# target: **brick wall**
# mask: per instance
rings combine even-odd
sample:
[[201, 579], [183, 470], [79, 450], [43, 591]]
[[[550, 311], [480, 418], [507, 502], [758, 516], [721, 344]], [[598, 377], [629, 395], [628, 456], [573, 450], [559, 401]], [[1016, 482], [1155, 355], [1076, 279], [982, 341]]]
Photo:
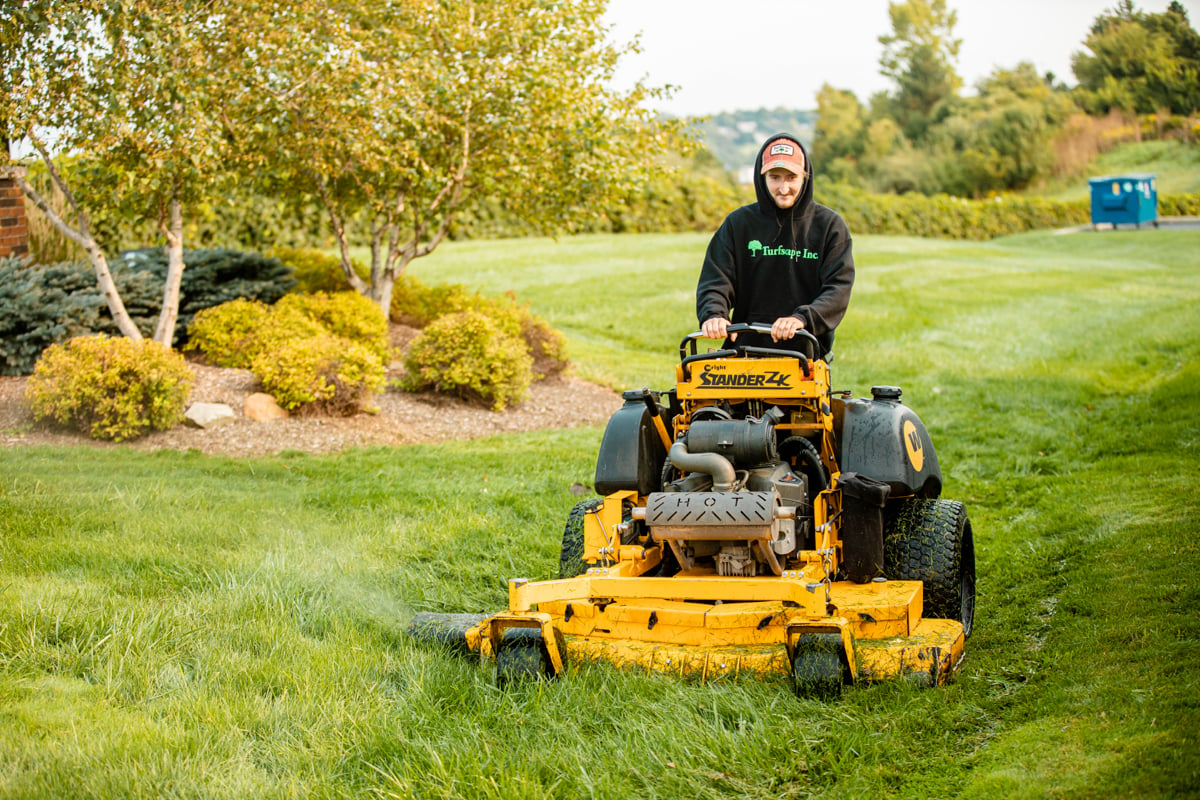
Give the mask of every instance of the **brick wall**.
[[28, 254], [28, 229], [23, 194], [15, 179], [25, 174], [22, 167], [0, 167], [0, 257], [11, 255], [24, 256]]

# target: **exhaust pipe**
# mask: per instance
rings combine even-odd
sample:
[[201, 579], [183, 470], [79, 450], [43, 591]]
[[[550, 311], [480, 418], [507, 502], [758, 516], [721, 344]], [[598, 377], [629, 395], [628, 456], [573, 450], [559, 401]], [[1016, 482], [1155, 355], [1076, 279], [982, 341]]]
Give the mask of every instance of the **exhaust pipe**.
[[731, 490], [736, 478], [735, 470], [730, 460], [717, 453], [703, 453], [693, 454], [689, 452], [685, 439], [680, 439], [673, 444], [668, 453], [668, 458], [675, 467], [686, 472], [698, 472], [710, 475], [713, 479], [713, 490], [719, 492], [727, 492]]

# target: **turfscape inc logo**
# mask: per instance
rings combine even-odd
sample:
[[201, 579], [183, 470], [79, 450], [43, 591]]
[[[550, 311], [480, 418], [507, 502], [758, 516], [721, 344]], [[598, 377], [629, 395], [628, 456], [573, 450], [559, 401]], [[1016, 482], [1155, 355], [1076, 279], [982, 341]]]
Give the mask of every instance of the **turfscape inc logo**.
[[761, 256], [784, 256], [796, 260], [819, 260], [819, 253], [803, 248], [798, 250], [790, 248], [765, 246], [757, 240], [751, 240], [747, 246], [753, 259]]

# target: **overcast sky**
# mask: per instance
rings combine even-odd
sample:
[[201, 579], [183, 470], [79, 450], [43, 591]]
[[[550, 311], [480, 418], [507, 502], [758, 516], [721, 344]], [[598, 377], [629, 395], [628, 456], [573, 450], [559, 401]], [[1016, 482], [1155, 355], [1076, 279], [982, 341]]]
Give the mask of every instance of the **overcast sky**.
[[[624, 42], [641, 33], [641, 53], [626, 57], [617, 79], [623, 88], [644, 75], [650, 85], [674, 84], [678, 91], [659, 109], [680, 117], [764, 107], [816, 109], [816, 93], [824, 83], [853, 91], [864, 104], [874, 92], [894, 88], [879, 74], [880, 36], [891, 32], [887, 0], [609, 0], [607, 18], [613, 41]], [[962, 41], [956, 70], [969, 88], [997, 67], [1011, 68], [1023, 60], [1032, 62], [1040, 74], [1050, 71], [1071, 86], [1076, 82], [1069, 64], [1096, 17], [1117, 4], [1117, 0], [948, 0], [947, 6], [959, 13], [954, 33]], [[1166, 10], [1169, 0], [1135, 0], [1136, 9], [1157, 13]], [[1200, 22], [1200, 0], [1182, 0], [1194, 29]]]

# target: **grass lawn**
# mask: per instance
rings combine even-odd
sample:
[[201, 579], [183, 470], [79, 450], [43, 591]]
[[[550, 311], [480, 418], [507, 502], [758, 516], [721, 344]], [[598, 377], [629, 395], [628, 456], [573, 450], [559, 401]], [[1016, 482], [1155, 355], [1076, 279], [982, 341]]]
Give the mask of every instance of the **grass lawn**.
[[[873, 383], [898, 384], [929, 427], [948, 481], [943, 495], [969, 504], [979, 561], [979, 605], [963, 671], [953, 685], [931, 690], [891, 684], [853, 688], [836, 704], [795, 699], [786, 680], [705, 684], [593, 665], [573, 666], [563, 680], [499, 690], [479, 664], [406, 641], [403, 626], [415, 611], [481, 611], [504, 606], [506, 578], [552, 576], [573, 483], [590, 483], [601, 429], [551, 431], [436, 446], [243, 460], [109, 448], [0, 449], [0, 797], [292, 797], [537, 798], [1186, 797], [1200, 790], [1200, 255], [1200, 232], [1149, 230], [1068, 235], [1032, 234], [980, 244], [862, 236], [856, 240], [858, 279], [833, 366], [835, 385], [863, 395]], [[667, 386], [679, 337], [695, 328], [692, 293], [706, 235], [455, 243], [413, 266], [426, 280], [454, 280], [492, 293], [510, 289], [567, 334], [580, 372], [616, 386]]]

